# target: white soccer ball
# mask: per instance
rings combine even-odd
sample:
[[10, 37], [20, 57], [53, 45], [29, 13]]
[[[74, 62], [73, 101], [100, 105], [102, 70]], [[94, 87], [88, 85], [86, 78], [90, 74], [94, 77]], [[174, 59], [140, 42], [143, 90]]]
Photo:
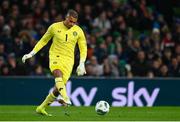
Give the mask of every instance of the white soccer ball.
[[110, 106], [108, 103], [108, 102], [102, 100], [98, 102], [97, 101], [95, 108], [96, 113], [99, 115], [104, 115], [109, 112]]

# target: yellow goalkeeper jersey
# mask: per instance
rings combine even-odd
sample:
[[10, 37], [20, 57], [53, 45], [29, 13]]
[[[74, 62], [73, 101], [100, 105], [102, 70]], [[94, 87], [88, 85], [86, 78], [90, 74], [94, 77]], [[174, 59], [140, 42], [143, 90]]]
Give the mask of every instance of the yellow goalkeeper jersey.
[[72, 62], [74, 62], [74, 52], [75, 46], [77, 42], [79, 47], [80, 53], [80, 59], [81, 61], [85, 61], [87, 54], [87, 46], [85, 36], [83, 30], [77, 25], [72, 26], [74, 27], [68, 28], [62, 23], [64, 22], [58, 22], [53, 24], [48, 28], [48, 30], [47, 31], [36, 45], [33, 50], [36, 54], [43, 46], [45, 46], [52, 37], [52, 44], [49, 51], [49, 58], [52, 59], [56, 59], [57, 57], [61, 57], [64, 61], [69, 60], [73, 60]]

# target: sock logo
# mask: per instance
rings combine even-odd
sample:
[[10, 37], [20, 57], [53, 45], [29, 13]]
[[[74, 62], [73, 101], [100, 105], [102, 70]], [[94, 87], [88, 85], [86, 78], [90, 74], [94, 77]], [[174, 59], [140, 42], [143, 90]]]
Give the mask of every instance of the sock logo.
[[59, 88], [59, 92], [60, 91], [64, 88]]

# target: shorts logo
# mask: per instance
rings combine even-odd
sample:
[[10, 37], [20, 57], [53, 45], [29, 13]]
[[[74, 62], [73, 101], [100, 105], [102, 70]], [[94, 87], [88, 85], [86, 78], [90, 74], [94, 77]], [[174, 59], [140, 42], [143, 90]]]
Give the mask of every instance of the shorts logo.
[[73, 33], [74, 36], [77, 36], [77, 32], [75, 30]]
[[53, 64], [57, 64], [57, 62], [53, 62]]

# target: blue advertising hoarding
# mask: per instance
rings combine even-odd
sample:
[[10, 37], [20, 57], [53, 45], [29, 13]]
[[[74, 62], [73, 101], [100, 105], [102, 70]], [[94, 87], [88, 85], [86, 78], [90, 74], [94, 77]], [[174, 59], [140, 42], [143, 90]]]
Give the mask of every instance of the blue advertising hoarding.
[[[100, 100], [104, 100], [108, 101], [110, 105], [115, 106], [180, 106], [180, 79], [150, 79], [140, 78], [130, 79], [122, 78], [118, 79], [108, 78], [71, 78], [67, 84], [67, 92], [71, 99], [72, 103], [76, 106], [86, 106], [95, 105], [96, 102]], [[20, 78], [16, 77], [16, 78], [10, 77], [12, 78], [7, 78], [3, 77], [5, 78], [0, 78], [0, 105], [36, 105], [41, 103], [46, 96], [52, 89], [54, 82], [53, 78], [26, 78], [28, 77]], [[59, 105], [59, 103], [55, 102], [51, 105]]]

